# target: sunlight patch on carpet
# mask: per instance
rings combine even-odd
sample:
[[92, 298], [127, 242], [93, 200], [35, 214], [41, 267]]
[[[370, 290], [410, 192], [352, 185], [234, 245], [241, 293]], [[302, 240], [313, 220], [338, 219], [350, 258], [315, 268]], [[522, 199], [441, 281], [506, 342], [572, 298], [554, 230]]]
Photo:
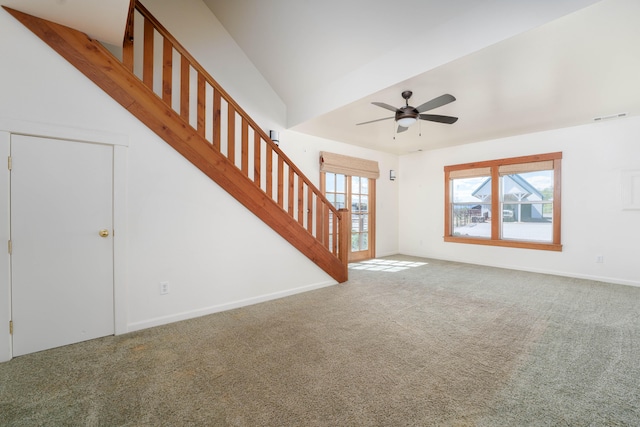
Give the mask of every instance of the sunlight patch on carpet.
[[428, 264], [424, 262], [398, 261], [392, 260], [373, 259], [355, 263], [349, 263], [349, 269], [358, 270], [380, 271], [389, 272], [397, 272], [409, 269], [409, 268], [418, 267]]

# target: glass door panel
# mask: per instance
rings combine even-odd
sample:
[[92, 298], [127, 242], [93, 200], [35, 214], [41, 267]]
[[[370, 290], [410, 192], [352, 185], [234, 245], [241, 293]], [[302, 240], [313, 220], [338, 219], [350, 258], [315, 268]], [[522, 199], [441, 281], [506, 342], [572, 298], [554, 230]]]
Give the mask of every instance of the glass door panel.
[[352, 176], [351, 179], [351, 202], [352, 222], [351, 251], [353, 257], [359, 257], [367, 254], [361, 254], [361, 252], [368, 252], [368, 198], [368, 178]]
[[323, 173], [322, 184], [325, 196], [337, 209], [348, 208], [351, 215], [351, 251], [349, 257], [349, 261], [368, 259], [375, 256], [373, 232], [369, 227], [375, 224], [373, 211], [375, 203], [375, 181], [368, 178], [331, 173]]

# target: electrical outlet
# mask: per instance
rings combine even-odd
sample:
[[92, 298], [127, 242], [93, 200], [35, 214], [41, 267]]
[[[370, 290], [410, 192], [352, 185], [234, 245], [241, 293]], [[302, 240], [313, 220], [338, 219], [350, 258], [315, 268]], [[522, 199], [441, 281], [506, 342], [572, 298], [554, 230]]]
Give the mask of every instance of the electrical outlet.
[[597, 255], [596, 258], [595, 262], [598, 263], [603, 263], [604, 261], [604, 259], [603, 255]]
[[169, 293], [169, 282], [160, 282], [159, 286], [159, 290], [161, 295], [165, 295]]

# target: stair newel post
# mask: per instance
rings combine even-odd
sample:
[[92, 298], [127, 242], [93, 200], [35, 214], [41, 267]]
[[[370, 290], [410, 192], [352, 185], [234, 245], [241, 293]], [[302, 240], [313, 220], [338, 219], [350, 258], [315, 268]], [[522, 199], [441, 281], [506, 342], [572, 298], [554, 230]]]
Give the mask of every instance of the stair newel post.
[[350, 249], [350, 234], [351, 214], [348, 209], [342, 208], [344, 209], [339, 209], [340, 216], [339, 229], [339, 235], [338, 239], [339, 243], [339, 248], [338, 257], [344, 266], [345, 282], [347, 277], [348, 261]]

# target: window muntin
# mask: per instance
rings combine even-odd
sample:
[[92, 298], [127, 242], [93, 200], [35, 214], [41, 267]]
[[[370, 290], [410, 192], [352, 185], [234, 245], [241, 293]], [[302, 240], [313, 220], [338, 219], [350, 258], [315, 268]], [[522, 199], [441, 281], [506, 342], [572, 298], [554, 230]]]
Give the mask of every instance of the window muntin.
[[561, 250], [560, 235], [560, 170], [562, 153], [551, 153], [541, 155], [529, 156], [445, 167], [445, 241], [454, 242], [553, 250]]

